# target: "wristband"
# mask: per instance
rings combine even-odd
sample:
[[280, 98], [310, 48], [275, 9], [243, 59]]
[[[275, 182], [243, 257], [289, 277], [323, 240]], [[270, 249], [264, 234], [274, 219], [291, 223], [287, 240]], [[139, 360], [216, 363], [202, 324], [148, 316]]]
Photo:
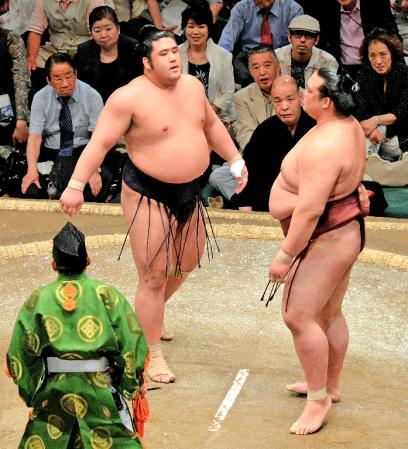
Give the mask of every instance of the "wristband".
[[86, 184], [82, 182], [75, 179], [71, 178], [69, 182], [68, 183], [67, 187], [83, 192]]
[[239, 178], [242, 177], [242, 170], [245, 165], [245, 162], [242, 158], [234, 162], [230, 165], [230, 171], [231, 175], [235, 178]]
[[290, 255], [284, 251], [280, 248], [275, 258], [277, 260], [282, 263], [286, 265], [290, 265], [293, 261], [295, 257]]

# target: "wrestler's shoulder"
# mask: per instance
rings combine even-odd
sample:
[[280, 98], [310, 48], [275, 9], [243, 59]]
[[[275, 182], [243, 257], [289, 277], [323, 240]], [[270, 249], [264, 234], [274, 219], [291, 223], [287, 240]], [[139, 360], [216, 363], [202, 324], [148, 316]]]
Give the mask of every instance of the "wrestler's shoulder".
[[146, 97], [146, 86], [142, 79], [140, 81], [139, 77], [134, 79], [127, 84], [115, 90], [110, 96], [106, 104], [119, 104], [123, 105], [125, 104], [134, 105], [134, 101], [135, 97]]
[[196, 88], [200, 90], [204, 90], [204, 88], [200, 80], [194, 76], [187, 74], [182, 74], [179, 80], [179, 83], [185, 86], [195, 87]]

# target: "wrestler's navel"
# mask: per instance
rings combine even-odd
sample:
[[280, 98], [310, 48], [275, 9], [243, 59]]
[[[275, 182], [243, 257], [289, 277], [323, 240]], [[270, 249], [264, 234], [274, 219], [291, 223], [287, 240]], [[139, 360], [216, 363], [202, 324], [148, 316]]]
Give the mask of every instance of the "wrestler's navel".
[[163, 126], [162, 131], [164, 132], [168, 130], [169, 128], [169, 126], [165, 125], [167, 126]]

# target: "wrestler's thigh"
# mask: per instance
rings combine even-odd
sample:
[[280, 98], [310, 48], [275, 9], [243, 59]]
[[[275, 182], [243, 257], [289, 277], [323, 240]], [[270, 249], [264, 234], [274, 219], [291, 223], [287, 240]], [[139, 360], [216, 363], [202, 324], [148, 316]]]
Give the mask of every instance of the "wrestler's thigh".
[[204, 218], [201, 214], [199, 206], [197, 206], [192, 215], [191, 220], [188, 220], [182, 227], [178, 226], [178, 231], [177, 236], [173, 250], [173, 256], [176, 260], [176, 253], [181, 255], [181, 271], [188, 272], [194, 270], [202, 256], [206, 239], [206, 232], [204, 222]]
[[331, 321], [341, 310], [344, 297], [346, 292], [348, 288], [352, 267], [351, 265], [346, 271], [335, 289], [327, 302], [321, 311], [319, 316], [323, 323], [327, 323]]
[[[166, 264], [170, 264], [171, 246], [169, 246], [169, 239], [165, 238], [169, 234], [169, 217], [163, 205], [154, 200], [149, 199], [145, 197], [141, 198], [140, 194], [131, 190], [124, 184], [122, 190], [121, 202], [124, 215], [128, 225], [131, 226], [129, 234], [133, 256], [140, 276], [147, 271], [166, 271]], [[170, 222], [175, 226], [174, 217]]]
[[[360, 229], [358, 221], [352, 221], [351, 223], [322, 235], [311, 244], [306, 256], [300, 263], [293, 280], [290, 291], [287, 313], [291, 314], [299, 319], [315, 319], [328, 302], [338, 287], [345, 279], [346, 274], [359, 254], [360, 248]], [[289, 287], [285, 286], [285, 290]]]

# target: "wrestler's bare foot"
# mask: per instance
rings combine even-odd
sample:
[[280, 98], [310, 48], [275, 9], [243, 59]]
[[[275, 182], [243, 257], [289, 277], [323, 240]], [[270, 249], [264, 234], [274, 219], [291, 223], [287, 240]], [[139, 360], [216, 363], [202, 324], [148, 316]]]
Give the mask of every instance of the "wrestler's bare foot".
[[147, 373], [150, 379], [155, 382], [164, 383], [171, 383], [175, 381], [175, 377], [170, 369], [167, 364], [158, 345], [149, 345], [149, 361], [147, 369]]
[[[293, 393], [306, 396], [307, 394], [307, 383], [303, 382], [297, 382], [299, 383], [289, 384], [286, 386], [287, 390]], [[328, 387], [327, 389], [328, 395], [334, 404], [335, 403], [340, 402], [341, 398], [341, 395], [339, 387], [334, 388], [330, 388]]]
[[324, 399], [316, 400], [307, 400], [305, 407], [302, 413], [296, 422], [291, 426], [290, 431], [291, 433], [299, 435], [305, 435], [313, 433], [320, 429], [329, 411], [332, 406], [332, 402], [328, 395]]

